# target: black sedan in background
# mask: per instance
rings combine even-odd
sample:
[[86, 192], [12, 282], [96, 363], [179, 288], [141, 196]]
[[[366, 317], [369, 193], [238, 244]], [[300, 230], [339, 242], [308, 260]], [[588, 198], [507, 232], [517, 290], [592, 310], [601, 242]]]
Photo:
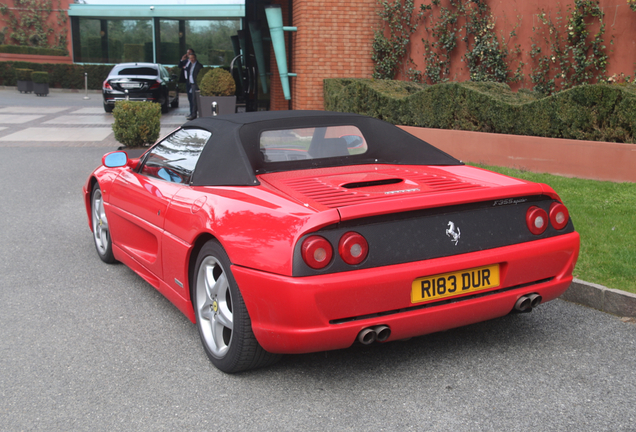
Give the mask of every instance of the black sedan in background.
[[178, 80], [176, 75], [171, 75], [163, 65], [151, 63], [122, 63], [113, 67], [103, 85], [103, 103], [105, 112], [112, 112], [116, 101], [122, 100], [143, 101], [150, 101], [160, 103], [164, 114], [170, 107], [176, 108], [179, 104]]

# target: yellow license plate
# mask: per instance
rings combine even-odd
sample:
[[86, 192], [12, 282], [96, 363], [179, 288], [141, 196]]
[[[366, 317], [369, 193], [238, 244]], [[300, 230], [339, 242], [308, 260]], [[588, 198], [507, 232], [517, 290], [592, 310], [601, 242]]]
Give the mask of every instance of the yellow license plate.
[[499, 264], [480, 267], [415, 279], [412, 284], [411, 303], [418, 303], [446, 298], [499, 286], [500, 282], [499, 273]]

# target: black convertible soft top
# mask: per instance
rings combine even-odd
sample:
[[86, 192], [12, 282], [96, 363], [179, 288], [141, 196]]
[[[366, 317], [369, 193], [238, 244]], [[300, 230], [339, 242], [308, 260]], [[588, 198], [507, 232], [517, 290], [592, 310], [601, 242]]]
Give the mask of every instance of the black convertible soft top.
[[[212, 135], [202, 151], [193, 174], [192, 186], [241, 186], [258, 185], [257, 174], [273, 172], [350, 165], [373, 164], [432, 165], [462, 165], [460, 161], [397, 127], [389, 123], [373, 118], [355, 114], [320, 111], [262, 111], [201, 118], [185, 123], [182, 128], [199, 128], [209, 131]], [[349, 125], [356, 126], [362, 133], [367, 142], [368, 150], [363, 154], [315, 159], [274, 162], [266, 162], [260, 150], [260, 136], [262, 132], [270, 130], [338, 126]]]

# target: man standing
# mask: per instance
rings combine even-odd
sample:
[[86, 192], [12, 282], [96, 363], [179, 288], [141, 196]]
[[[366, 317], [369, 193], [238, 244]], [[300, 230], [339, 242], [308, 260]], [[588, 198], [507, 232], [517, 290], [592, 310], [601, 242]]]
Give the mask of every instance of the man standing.
[[189, 55], [191, 54], [195, 54], [194, 50], [190, 48], [186, 50], [186, 53], [181, 58], [178, 64], [179, 70], [180, 68], [179, 82], [182, 83], [186, 83], [187, 81], [186, 77], [185, 76], [185, 69], [189, 64]]
[[186, 118], [187, 120], [191, 120], [197, 117], [197, 106], [196, 95], [195, 93], [198, 89], [196, 81], [198, 74], [203, 67], [197, 60], [196, 55], [193, 51], [189, 56], [189, 61], [184, 67], [184, 72], [186, 79], [186, 86], [190, 108], [190, 114]]

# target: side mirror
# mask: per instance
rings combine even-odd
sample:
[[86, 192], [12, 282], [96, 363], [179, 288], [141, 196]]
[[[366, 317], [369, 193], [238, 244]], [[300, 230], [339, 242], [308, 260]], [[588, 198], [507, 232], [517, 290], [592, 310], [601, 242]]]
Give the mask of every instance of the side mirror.
[[121, 151], [112, 152], [107, 154], [102, 157], [102, 164], [107, 167], [111, 168], [120, 167], [126, 166], [128, 162], [128, 157], [126, 152]]

